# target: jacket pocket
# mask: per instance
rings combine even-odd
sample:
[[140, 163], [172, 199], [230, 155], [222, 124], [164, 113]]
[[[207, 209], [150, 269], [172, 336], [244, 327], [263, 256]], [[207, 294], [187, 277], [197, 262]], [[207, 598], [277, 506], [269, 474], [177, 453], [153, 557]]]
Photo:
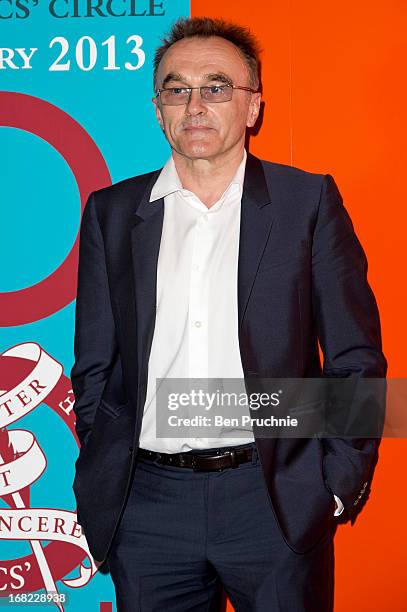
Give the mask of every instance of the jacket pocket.
[[270, 247], [264, 254], [261, 261], [258, 272], [266, 272], [275, 268], [279, 268], [281, 266], [286, 266], [300, 262], [304, 262], [309, 255], [310, 251], [310, 246], [307, 240], [302, 240], [298, 243], [294, 244], [285, 244], [278, 247]]
[[115, 418], [119, 417], [123, 410], [127, 405], [127, 402], [123, 404], [116, 405], [112, 405], [112, 404], [107, 402], [106, 400], [102, 399], [98, 408], [99, 411], [107, 415], [112, 418]]

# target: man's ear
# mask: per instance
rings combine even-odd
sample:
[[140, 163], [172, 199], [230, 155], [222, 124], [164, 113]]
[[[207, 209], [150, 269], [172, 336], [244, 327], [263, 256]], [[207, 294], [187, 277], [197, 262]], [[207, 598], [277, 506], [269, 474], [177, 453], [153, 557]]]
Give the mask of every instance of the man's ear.
[[252, 94], [249, 106], [246, 127], [253, 127], [257, 120], [260, 110], [261, 96], [261, 92], [256, 93]]
[[164, 131], [164, 127], [163, 120], [161, 112], [157, 98], [152, 98], [153, 105], [154, 103], [156, 117], [159, 123], [162, 130]]

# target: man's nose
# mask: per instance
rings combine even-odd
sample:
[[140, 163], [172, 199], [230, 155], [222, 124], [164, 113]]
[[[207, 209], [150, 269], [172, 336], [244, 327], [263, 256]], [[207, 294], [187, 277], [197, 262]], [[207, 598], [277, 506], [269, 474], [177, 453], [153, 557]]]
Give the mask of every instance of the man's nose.
[[206, 107], [202, 100], [201, 95], [199, 89], [191, 89], [189, 100], [186, 106], [185, 112], [190, 115], [197, 115], [206, 112]]

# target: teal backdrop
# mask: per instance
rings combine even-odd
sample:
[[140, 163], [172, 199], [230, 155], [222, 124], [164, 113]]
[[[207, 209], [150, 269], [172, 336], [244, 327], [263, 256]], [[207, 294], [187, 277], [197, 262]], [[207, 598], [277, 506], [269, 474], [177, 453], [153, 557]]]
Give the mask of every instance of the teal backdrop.
[[44, 608], [45, 598], [54, 601], [47, 608], [78, 612], [107, 612], [116, 610], [111, 576], [96, 571], [75, 521], [75, 500], [72, 489], [78, 445], [74, 430], [73, 397], [69, 377], [73, 362], [73, 347], [78, 236], [82, 209], [90, 191], [161, 166], [171, 152], [155, 119], [152, 102], [152, 63], [154, 50], [175, 19], [190, 13], [188, 0], [103, 0], [89, 13], [85, 0], [0, 0], [0, 191], [2, 250], [0, 261], [0, 592], [0, 606], [25, 612]]

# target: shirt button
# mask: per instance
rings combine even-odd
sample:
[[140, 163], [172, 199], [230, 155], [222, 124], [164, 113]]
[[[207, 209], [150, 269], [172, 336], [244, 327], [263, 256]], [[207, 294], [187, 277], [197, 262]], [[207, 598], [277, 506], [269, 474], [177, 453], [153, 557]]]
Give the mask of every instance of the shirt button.
[[197, 264], [193, 264], [192, 268], [194, 271], [198, 271], [199, 269], [199, 265]]
[[202, 324], [201, 321], [197, 320], [197, 322], [196, 320], [194, 324], [195, 326], [196, 327], [201, 327]]

